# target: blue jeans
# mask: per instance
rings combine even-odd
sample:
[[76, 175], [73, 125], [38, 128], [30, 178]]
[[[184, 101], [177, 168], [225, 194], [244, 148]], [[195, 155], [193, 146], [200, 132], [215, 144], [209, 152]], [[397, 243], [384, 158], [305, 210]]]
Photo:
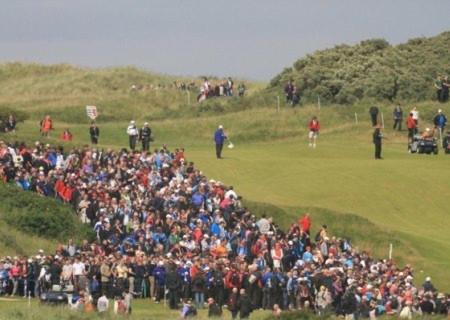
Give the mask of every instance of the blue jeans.
[[195, 292], [194, 297], [196, 308], [199, 309], [203, 308], [204, 304], [204, 293], [202, 292]]

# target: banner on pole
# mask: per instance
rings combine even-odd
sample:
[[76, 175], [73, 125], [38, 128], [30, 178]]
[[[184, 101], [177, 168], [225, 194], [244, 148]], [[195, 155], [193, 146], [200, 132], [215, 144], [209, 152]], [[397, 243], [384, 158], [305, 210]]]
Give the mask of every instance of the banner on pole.
[[86, 113], [87, 115], [90, 119], [94, 120], [96, 119], [98, 115], [97, 111], [97, 107], [95, 106], [86, 106]]

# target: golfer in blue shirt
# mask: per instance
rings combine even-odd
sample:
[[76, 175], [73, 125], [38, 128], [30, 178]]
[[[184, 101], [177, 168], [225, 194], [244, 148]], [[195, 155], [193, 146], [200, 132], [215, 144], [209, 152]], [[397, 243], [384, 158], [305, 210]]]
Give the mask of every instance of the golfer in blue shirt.
[[215, 131], [214, 138], [215, 143], [216, 147], [216, 155], [217, 159], [221, 159], [223, 157], [221, 156], [224, 142], [227, 138], [223, 130], [223, 126], [221, 125], [219, 125], [218, 129]]

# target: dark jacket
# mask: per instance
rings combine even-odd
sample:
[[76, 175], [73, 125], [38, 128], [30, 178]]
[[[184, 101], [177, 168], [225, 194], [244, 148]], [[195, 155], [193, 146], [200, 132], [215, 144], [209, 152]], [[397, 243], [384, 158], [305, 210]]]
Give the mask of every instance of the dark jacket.
[[369, 113], [373, 115], [377, 115], [379, 111], [378, 107], [374, 106], [372, 106], [371, 108], [370, 106]]
[[170, 271], [166, 276], [166, 287], [171, 290], [178, 290], [180, 287], [181, 289], [181, 280], [179, 276], [176, 272], [177, 271]]
[[96, 126], [91, 126], [89, 130], [90, 136], [94, 137], [98, 137], [100, 132], [98, 127]]
[[379, 128], [377, 128], [374, 130], [373, 137], [373, 143], [376, 144], [381, 144], [382, 142], [382, 137], [383, 137], [381, 132]]

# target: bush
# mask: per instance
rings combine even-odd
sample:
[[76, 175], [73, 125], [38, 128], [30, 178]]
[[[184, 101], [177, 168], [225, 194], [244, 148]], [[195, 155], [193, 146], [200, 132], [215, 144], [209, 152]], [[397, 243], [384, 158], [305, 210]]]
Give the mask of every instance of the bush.
[[447, 50], [450, 45], [450, 32], [445, 32], [435, 37], [414, 39], [404, 44], [393, 46], [383, 39], [377, 39], [367, 40], [353, 46], [337, 46], [331, 49], [318, 51], [294, 62], [293, 68], [286, 68], [271, 80], [269, 89], [277, 89], [279, 93], [287, 81], [292, 79], [298, 87], [304, 102], [316, 102], [319, 95], [323, 102], [327, 102], [343, 104], [354, 103], [361, 99], [372, 98], [379, 101], [389, 101], [400, 100], [419, 101], [436, 97], [433, 84], [434, 78], [439, 74], [449, 74], [450, 57]]
[[0, 105], [0, 120], [4, 120], [3, 121], [8, 119], [9, 115], [13, 115], [16, 119], [16, 121], [21, 122], [22, 122], [28, 119], [29, 118], [28, 114], [22, 111], [16, 110], [4, 105]]
[[35, 193], [23, 191], [14, 185], [1, 183], [0, 186], [0, 197], [2, 200], [0, 204], [0, 218], [12, 226], [22, 231], [46, 238], [56, 238], [62, 240], [70, 237], [74, 237], [78, 239], [87, 238], [92, 238], [92, 231], [86, 226], [79, 221], [72, 208], [54, 199], [42, 197]]

